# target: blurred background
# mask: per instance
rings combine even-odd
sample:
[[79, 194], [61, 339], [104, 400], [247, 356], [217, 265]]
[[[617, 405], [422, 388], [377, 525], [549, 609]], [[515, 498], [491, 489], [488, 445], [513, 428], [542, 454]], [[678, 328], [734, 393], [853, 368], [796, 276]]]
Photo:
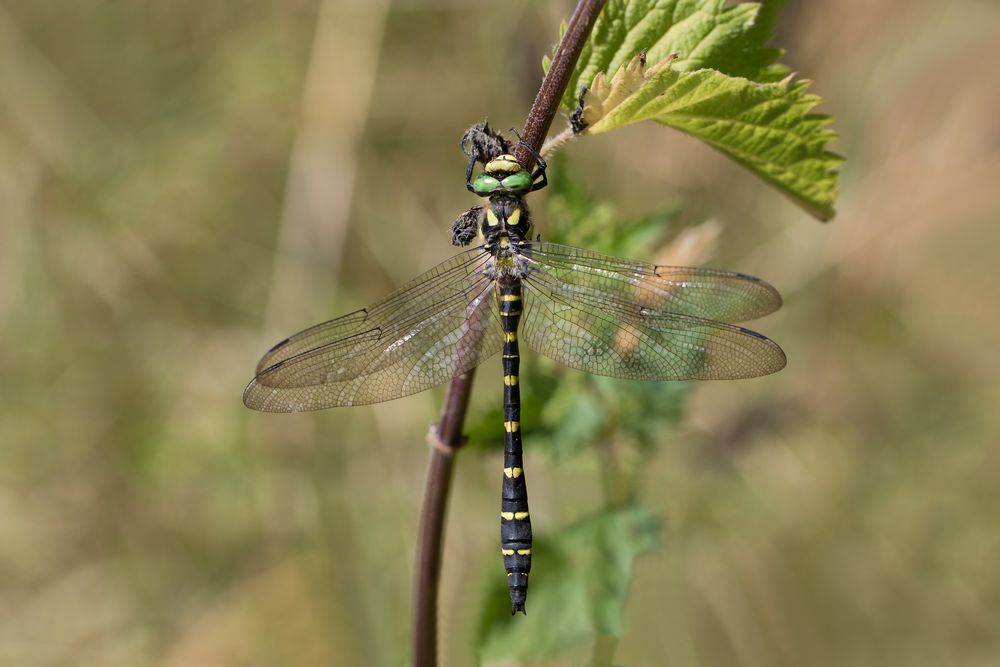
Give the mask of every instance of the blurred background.
[[[363, 306], [452, 253], [448, 225], [470, 202], [458, 140], [468, 125], [487, 116], [498, 128], [520, 127], [541, 77], [540, 63], [573, 3], [321, 0], [124, 3], [51, 1], [0, 4], [0, 665], [404, 665], [408, 658], [411, 572], [426, 457], [424, 435], [440, 408], [441, 390], [378, 406], [295, 415], [251, 414], [239, 399], [261, 353], [290, 332]], [[638, 496], [663, 521], [663, 543], [635, 560], [616, 665], [995, 665], [1000, 663], [1000, 351], [1000, 281], [996, 271], [1000, 208], [1000, 8], [989, 0], [812, 0], [787, 4], [774, 43], [788, 50], [782, 60], [814, 84], [841, 137], [832, 148], [845, 156], [837, 218], [821, 225], [720, 154], [663, 126], [643, 125], [571, 144], [556, 156], [588, 194], [626, 218], [670, 206], [676, 211], [660, 240], [664, 248], [687, 229], [718, 247], [711, 265], [757, 274], [777, 286], [787, 300], [782, 311], [755, 325], [787, 350], [789, 367], [768, 379], [691, 385], [682, 413], [643, 464]], [[500, 459], [495, 451], [471, 450], [459, 458], [448, 524], [442, 596], [442, 662], [473, 665], [484, 607], [508, 604], [483, 593], [500, 571], [495, 520]], [[535, 453], [526, 437], [535, 530], [545, 536], [600, 506], [597, 456]], [[586, 664], [590, 641], [541, 659], [502, 658], [488, 664]], [[488, 368], [476, 383], [473, 416], [500, 400], [499, 374]], [[539, 232], [550, 223], [545, 192], [533, 196]], [[529, 614], [522, 622], [544, 628], [546, 618]]]

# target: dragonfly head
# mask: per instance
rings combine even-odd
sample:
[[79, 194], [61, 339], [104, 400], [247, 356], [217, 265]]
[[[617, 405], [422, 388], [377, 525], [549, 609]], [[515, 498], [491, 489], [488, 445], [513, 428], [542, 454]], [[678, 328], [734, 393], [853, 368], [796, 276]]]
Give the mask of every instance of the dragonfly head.
[[503, 154], [489, 161], [485, 166], [484, 171], [472, 182], [472, 190], [479, 196], [487, 197], [497, 194], [513, 194], [519, 196], [526, 194], [531, 190], [533, 180], [530, 173], [523, 168], [513, 155]]

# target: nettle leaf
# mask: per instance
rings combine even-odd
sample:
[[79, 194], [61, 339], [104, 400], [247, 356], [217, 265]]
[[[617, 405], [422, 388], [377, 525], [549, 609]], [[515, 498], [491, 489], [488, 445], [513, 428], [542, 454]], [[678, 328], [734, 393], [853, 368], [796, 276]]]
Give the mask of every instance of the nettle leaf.
[[783, 52], [765, 46], [771, 37], [780, 0], [732, 4], [722, 0], [609, 0], [582, 52], [561, 105], [568, 113], [576, 110], [584, 87], [582, 124], [574, 115], [574, 128], [580, 133], [598, 134], [642, 120], [654, 120], [702, 139], [756, 173], [820, 220], [832, 218], [841, 157], [825, 149], [836, 134], [827, 128], [830, 118], [810, 113], [820, 99], [807, 93], [808, 81], [792, 81], [788, 68], [775, 62]]
[[680, 71], [691, 71], [707, 68], [761, 82], [778, 81], [788, 74], [787, 67], [774, 64], [783, 51], [764, 46], [771, 39], [778, 1], [727, 5], [726, 0], [609, 0], [595, 26], [590, 39], [584, 46], [562, 103], [567, 112], [574, 110], [582, 85], [588, 85], [599, 73], [612, 74], [645, 49], [651, 62], [660, 62], [672, 54], [679, 54], [674, 68]]
[[656, 84], [659, 75], [669, 69], [677, 54], [672, 54], [651, 67], [647, 67], [647, 56], [645, 52], [640, 52], [627, 63], [621, 66], [609, 80], [604, 71], [597, 74], [583, 99], [583, 123], [592, 134], [602, 131], [591, 129], [603, 120], [611, 116], [637, 93]]
[[[484, 660], [503, 658], [547, 658], [572, 645], [590, 641], [598, 634], [620, 637], [623, 631], [622, 616], [631, 579], [634, 558], [657, 547], [662, 539], [662, 527], [658, 518], [646, 508], [633, 507], [617, 510], [609, 510], [589, 517], [553, 535], [536, 539], [533, 548], [532, 574], [527, 606], [530, 617], [510, 616], [505, 580], [491, 571], [476, 634], [477, 649]], [[531, 621], [533, 617], [545, 622]]]
[[675, 70], [669, 58], [648, 67], [640, 53], [609, 79], [600, 73], [584, 98], [583, 117], [587, 134], [599, 134], [644, 120], [653, 120], [697, 137], [731, 157], [777, 188], [821, 220], [832, 218], [837, 182], [837, 168], [843, 159], [825, 148], [837, 134], [826, 127], [830, 121], [828, 116], [809, 113], [820, 98], [807, 93], [808, 81], [794, 81], [789, 77], [777, 83], [759, 83], [709, 70], [683, 72]]
[[685, 405], [694, 385], [689, 382], [636, 382], [603, 377], [591, 377], [590, 383], [594, 390], [600, 393], [606, 402], [614, 402], [617, 412], [615, 417], [618, 431], [645, 451], [663, 444], [666, 434], [675, 429], [683, 418]]

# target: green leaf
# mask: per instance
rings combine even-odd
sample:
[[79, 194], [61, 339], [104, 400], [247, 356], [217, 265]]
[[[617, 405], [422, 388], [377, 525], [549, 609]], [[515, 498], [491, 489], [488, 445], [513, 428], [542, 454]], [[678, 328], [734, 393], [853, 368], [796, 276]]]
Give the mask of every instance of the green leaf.
[[[781, 0], [732, 4], [722, 0], [609, 0], [582, 52], [561, 105], [570, 113], [577, 107], [580, 90], [586, 85], [584, 124], [592, 135], [643, 120], [654, 120], [700, 138], [750, 169], [822, 221], [832, 217], [837, 187], [837, 168], [843, 159], [825, 149], [836, 133], [827, 128], [829, 117], [809, 113], [820, 99], [805, 92], [809, 82], [792, 80], [787, 67], [775, 63], [782, 51], [765, 46], [771, 37]], [[646, 60], [656, 64], [646, 69]]]
[[[595, 442], [607, 428], [607, 420], [594, 394], [588, 390], [589, 377], [585, 374], [567, 370], [546, 359], [538, 358], [522, 367], [518, 378], [522, 388], [521, 424], [522, 434], [531, 451], [547, 453], [557, 458], [581, 453]], [[501, 405], [476, 413], [466, 428], [470, 450], [479, 451], [502, 450], [504, 445], [503, 412]]]
[[644, 120], [653, 120], [697, 137], [731, 157], [776, 187], [817, 217], [825, 220], [832, 217], [837, 183], [837, 169], [843, 158], [826, 150], [826, 146], [837, 135], [828, 128], [830, 117], [809, 113], [820, 99], [806, 92], [809, 81], [794, 81], [789, 77], [779, 82], [763, 84], [709, 70], [678, 72], [668, 59], [647, 68], [639, 55], [608, 80], [600, 74], [584, 100], [584, 118], [587, 133], [598, 134]]
[[606, 404], [615, 405], [617, 431], [645, 450], [653, 449], [665, 442], [668, 433], [675, 429], [683, 417], [685, 404], [694, 384], [689, 382], [638, 382], [602, 377], [591, 377], [590, 385], [601, 394]]
[[543, 235], [547, 240], [585, 247], [598, 247], [608, 254], [625, 257], [641, 256], [652, 248], [660, 247], [681, 212], [678, 206], [669, 206], [640, 217], [622, 218], [612, 203], [595, 200], [573, 171], [567, 161], [558, 160], [549, 165], [549, 184], [546, 201], [548, 213]]
[[[555, 364], [539, 358], [531, 363], [522, 364], [519, 374], [519, 380], [525, 400], [521, 403], [521, 425], [523, 438], [532, 444], [532, 448], [544, 447], [544, 443], [552, 433], [551, 427], [543, 418], [543, 411], [553, 396], [563, 390], [559, 383], [559, 378], [553, 368]], [[477, 411], [469, 418], [465, 430], [468, 441], [468, 449], [483, 451], [502, 450], [504, 446], [503, 409], [501, 402], [497, 399], [492, 407]]]
[[679, 54], [674, 68], [682, 72], [710, 68], [727, 74], [762, 82], [781, 80], [788, 72], [786, 67], [773, 64], [783, 53], [778, 49], [764, 47], [772, 34], [778, 2], [728, 4], [723, 0], [610, 0], [595, 25], [590, 39], [584, 46], [562, 103], [567, 112], [574, 110], [582, 85], [588, 85], [600, 73], [610, 75], [642, 51], [647, 51], [650, 62], [658, 62], [675, 53]]
[[536, 539], [533, 548], [533, 565], [527, 605], [529, 617], [510, 615], [505, 581], [499, 568], [490, 568], [489, 583], [476, 633], [476, 645], [483, 659], [490, 660], [506, 657], [531, 658], [549, 657], [572, 645], [591, 640], [597, 634], [622, 636], [622, 616], [632, 575], [633, 559], [657, 547], [663, 537], [660, 522], [648, 509], [634, 507], [597, 513], [549, 537]]
[[595, 443], [607, 430], [607, 416], [594, 395], [587, 388], [589, 378], [586, 374], [571, 371], [563, 374], [563, 382], [559, 385], [559, 390], [543, 408], [542, 420], [547, 428], [548, 436], [539, 448], [557, 457], [580, 453]]

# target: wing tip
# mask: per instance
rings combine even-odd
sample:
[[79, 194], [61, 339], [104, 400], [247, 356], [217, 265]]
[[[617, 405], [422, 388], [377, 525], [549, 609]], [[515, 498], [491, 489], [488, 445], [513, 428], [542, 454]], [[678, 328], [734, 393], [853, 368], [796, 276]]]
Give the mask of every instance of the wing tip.
[[292, 337], [288, 337], [275, 344], [267, 350], [257, 363], [255, 370], [255, 374], [258, 375], [269, 367], [273, 363], [273, 359], [282, 348], [286, 346], [292, 341]]
[[768, 282], [759, 279], [759, 283], [766, 287], [772, 296], [771, 303], [772, 308], [766, 314], [770, 314], [778, 310], [783, 306], [784, 300], [778, 289]]
[[762, 362], [760, 366], [752, 369], [752, 374], [746, 375], [743, 379], [767, 376], [779, 372], [787, 366], [787, 355], [778, 343], [761, 333], [745, 327], [739, 326], [736, 328], [742, 333], [748, 335], [764, 344], [767, 349], [767, 354], [758, 354], [754, 355]]
[[250, 409], [261, 412], [274, 413], [291, 413], [306, 410], [301, 405], [297, 406], [286, 401], [280, 401], [280, 389], [273, 387], [269, 387], [260, 381], [261, 377], [259, 373], [247, 384], [244, 390], [242, 399], [245, 406]]
[[247, 384], [244, 389], [242, 396], [242, 401], [245, 407], [257, 411], [267, 411], [260, 400], [259, 393], [259, 389], [260, 385], [258, 381], [258, 376], [254, 376]]
[[269, 387], [259, 381], [259, 376], [255, 376], [246, 386], [243, 393], [243, 404], [248, 408], [256, 411], [270, 413], [291, 413], [302, 412], [319, 409], [324, 406], [311, 407], [300, 402], [291, 401], [288, 396], [283, 396], [279, 388]]
[[737, 275], [764, 291], [765, 296], [759, 302], [764, 305], [760, 310], [754, 313], [749, 319], [757, 319], [771, 314], [777, 311], [783, 306], [784, 302], [783, 297], [776, 287], [765, 280], [749, 274], [741, 273], [737, 273]]
[[286, 338], [273, 345], [265, 354], [265, 357], [273, 353], [282, 347], [286, 345], [291, 341], [291, 337], [286, 337]]

